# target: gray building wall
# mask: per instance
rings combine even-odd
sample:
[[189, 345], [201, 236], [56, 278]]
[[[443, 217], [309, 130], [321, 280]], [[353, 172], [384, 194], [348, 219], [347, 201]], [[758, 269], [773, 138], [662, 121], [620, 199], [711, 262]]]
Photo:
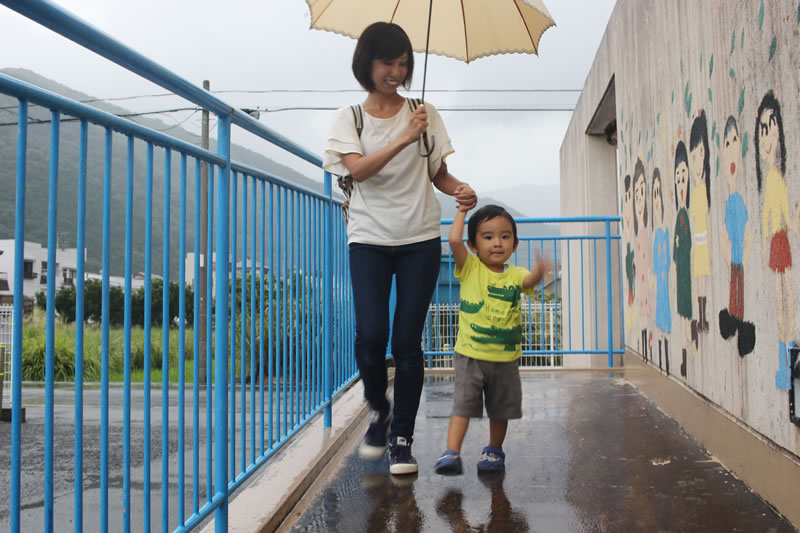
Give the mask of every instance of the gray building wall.
[[[800, 427], [790, 419], [789, 348], [800, 339], [800, 275], [779, 256], [772, 226], [764, 223], [775, 215], [785, 231], [794, 264], [800, 259], [800, 4], [797, 0], [747, 1], [677, 0], [664, 1], [620, 0], [615, 7], [561, 148], [561, 216], [618, 214], [623, 203], [625, 176], [631, 176], [631, 212], [648, 208], [646, 228], [634, 214], [622, 228], [622, 250], [615, 248], [614, 274], [623, 280], [624, 323], [619, 320], [626, 347], [643, 355], [649, 363], [710, 401], [740, 423], [796, 458], [800, 451]], [[679, 217], [681, 192], [676, 186], [676, 154], [681, 141], [687, 149], [689, 205], [685, 217]], [[660, 251], [669, 253], [670, 267], [663, 273], [668, 303], [658, 291], [653, 237], [659, 229], [669, 236]], [[731, 243], [743, 243], [742, 279], [742, 312], [732, 295]], [[653, 217], [653, 175], [658, 168], [663, 192], [663, 221]], [[618, 149], [612, 148], [600, 133], [610, 118], [617, 118]], [[630, 243], [636, 270], [630, 304], [625, 258]], [[702, 174], [704, 148], [691, 150], [693, 125], [700, 147], [707, 136], [708, 176]], [[638, 204], [633, 181], [638, 160], [644, 172]], [[691, 242], [688, 263], [675, 259], [677, 227], [680, 252]], [[759, 107], [773, 97], [781, 109], [759, 114]], [[689, 313], [684, 302], [679, 314], [677, 298], [691, 289]], [[727, 203], [735, 191], [743, 202]], [[703, 198], [702, 182], [711, 193]]]

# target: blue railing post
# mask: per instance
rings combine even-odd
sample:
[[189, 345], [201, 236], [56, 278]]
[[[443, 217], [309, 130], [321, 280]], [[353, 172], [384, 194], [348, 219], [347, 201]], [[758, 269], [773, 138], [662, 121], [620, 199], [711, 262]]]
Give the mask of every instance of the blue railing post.
[[612, 286], [611, 263], [611, 257], [610, 220], [605, 220], [606, 263], [607, 297], [607, 307], [608, 361], [609, 368], [613, 368], [613, 324], [612, 301]]
[[12, 380], [12, 435], [10, 532], [15, 533], [20, 532], [21, 455], [21, 399], [22, 337], [23, 311], [24, 231], [26, 176], [28, 102], [25, 98], [19, 100], [16, 176], [15, 217], [15, 248], [14, 271]]
[[143, 449], [143, 514], [145, 531], [150, 531], [151, 517], [151, 500], [150, 496], [151, 478], [151, 336], [152, 269], [152, 219], [154, 156], [154, 144], [148, 141], [146, 151], [146, 181], [145, 234], [145, 268], [144, 301], [144, 341], [143, 358], [144, 362], [143, 391], [144, 430]]
[[88, 123], [85, 119], [80, 121], [79, 167], [77, 211], [77, 235], [76, 244], [77, 252], [75, 284], [76, 288], [75, 327], [75, 346], [74, 425], [75, 431], [74, 444], [75, 466], [74, 487], [75, 491], [74, 504], [74, 525], [76, 533], [83, 531], [83, 395], [84, 387], [83, 383], [84, 363], [84, 296], [85, 262], [86, 250], [85, 239], [86, 203], [86, 187], [88, 168]]
[[54, 376], [55, 354], [54, 340], [55, 336], [55, 292], [57, 233], [57, 204], [60, 120], [60, 112], [52, 111], [49, 184], [48, 213], [47, 297], [46, 324], [45, 407], [45, 472], [44, 487], [45, 531], [53, 531], [53, 469], [54, 442], [53, 438], [54, 412]]
[[333, 282], [332, 278], [333, 268], [332, 258], [333, 236], [332, 228], [333, 220], [332, 175], [328, 172], [324, 172], [324, 194], [327, 198], [325, 210], [325, 224], [323, 224], [323, 331], [323, 352], [324, 400], [325, 404], [324, 413], [324, 428], [332, 428], [332, 392], [333, 388], [332, 367], [333, 352], [332, 347], [332, 336]]
[[167, 148], [164, 155], [163, 222], [162, 263], [163, 274], [162, 283], [162, 439], [161, 506], [161, 519], [162, 531], [168, 531], [169, 485], [169, 461], [164, 459], [169, 456], [169, 439], [164, 436], [169, 434], [169, 339], [170, 317], [170, 277], [169, 273], [170, 259], [170, 235], [171, 215], [170, 211], [171, 189], [171, 150]]
[[130, 507], [130, 462], [131, 452], [130, 437], [131, 415], [131, 347], [132, 303], [132, 274], [133, 204], [134, 156], [134, 140], [133, 136], [127, 136], [127, 143], [125, 226], [125, 255], [124, 308], [124, 331], [123, 422], [123, 504], [122, 527], [124, 533], [129, 533], [131, 516]]
[[228, 311], [228, 255], [229, 191], [231, 167], [230, 148], [231, 118], [227, 115], [218, 115], [218, 154], [226, 159], [225, 165], [219, 168], [217, 190], [217, 206], [219, 210], [216, 221], [216, 237], [215, 250], [218, 254], [216, 263], [215, 304], [215, 396], [214, 444], [215, 450], [215, 495], [213, 499], [222, 498], [215, 511], [215, 529], [217, 533], [228, 532], [228, 476], [226, 459], [228, 454], [227, 437], [227, 395], [225, 391], [227, 383], [228, 331], [226, 318]]
[[110, 333], [109, 329], [110, 305], [110, 259], [111, 189], [112, 159], [112, 128], [106, 128], [105, 134], [103, 205], [102, 226], [102, 316], [101, 323], [102, 327], [101, 354], [101, 454], [100, 527], [103, 532], [108, 531], [108, 471], [109, 457], [108, 453], [109, 437], [109, 357]]

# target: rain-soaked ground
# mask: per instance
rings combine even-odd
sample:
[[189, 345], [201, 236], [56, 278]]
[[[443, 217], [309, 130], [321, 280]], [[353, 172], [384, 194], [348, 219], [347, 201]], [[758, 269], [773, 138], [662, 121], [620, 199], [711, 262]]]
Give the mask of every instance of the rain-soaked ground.
[[703, 446], [624, 380], [624, 370], [609, 373], [581, 371], [523, 373], [523, 419], [511, 422], [504, 449], [507, 456], [505, 473], [479, 476], [474, 465], [488, 438], [488, 419], [473, 420], [461, 452], [465, 470], [462, 476], [445, 477], [434, 474], [433, 464], [446, 446], [446, 432], [453, 394], [452, 377], [427, 377], [417, 422], [413, 451], [421, 467], [415, 476], [391, 476], [388, 472], [388, 456], [376, 462], [362, 462], [356, 455], [357, 438], [348, 443], [345, 456], [319, 491], [306, 498], [281, 530], [296, 532], [519, 532], [679, 532], [692, 531], [795, 532], [795, 528], [713, 458]]

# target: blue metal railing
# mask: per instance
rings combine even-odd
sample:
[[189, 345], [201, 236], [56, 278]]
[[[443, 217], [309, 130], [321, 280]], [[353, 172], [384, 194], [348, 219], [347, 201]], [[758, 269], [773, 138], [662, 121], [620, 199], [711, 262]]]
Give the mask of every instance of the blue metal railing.
[[[349, 274], [344, 247], [345, 229], [332, 194], [330, 174], [324, 173], [325, 191], [320, 194], [230, 159], [230, 127], [238, 126], [319, 167], [319, 158], [229, 105], [124, 46], [47, 1], [5, 1], [1, 3], [171, 91], [218, 115], [217, 154], [1, 74], [0, 92], [18, 99], [15, 238], [13, 368], [22, 369], [24, 227], [29, 106], [38, 105], [51, 110], [50, 176], [48, 190], [48, 265], [56, 265], [59, 140], [63, 114], [80, 120], [78, 167], [75, 359], [74, 462], [74, 529], [80, 532], [86, 527], [84, 497], [84, 366], [84, 296], [86, 227], [102, 226], [102, 280], [99, 510], [91, 519], [101, 531], [120, 528], [129, 532], [132, 521], [140, 520], [145, 531], [160, 523], [161, 530], [188, 531], [213, 515], [216, 531], [226, 531], [228, 497], [320, 410], [330, 428], [332, 399], [357, 377], [352, 350], [352, 309], [349, 303]], [[114, 139], [121, 135], [126, 141], [124, 199], [125, 211], [123, 413], [122, 464], [112, 464], [109, 452], [110, 265], [112, 188], [119, 185], [112, 166]], [[144, 273], [142, 490], [139, 498], [132, 489], [132, 346], [134, 249], [134, 210], [144, 212]], [[160, 426], [161, 436], [161, 482], [150, 479], [155, 466], [150, 443], [157, 440], [150, 379], [153, 363], [152, 277], [154, 201], [163, 200]], [[54, 415], [55, 275], [48, 276], [46, 298], [45, 457], [43, 530], [54, 531], [54, 429], [63, 422]], [[198, 291], [194, 293], [193, 341], [187, 354], [186, 264], [188, 231], [193, 231], [195, 280], [199, 272], [201, 165], [209, 165], [207, 286], [215, 288], [214, 308], [200, 324]], [[21, 531], [21, 479], [22, 449], [20, 416], [22, 372], [13, 372], [10, 531]], [[104, 129], [102, 220], [87, 219], [86, 205], [90, 126]], [[172, 227], [179, 227], [178, 324], [170, 320]], [[140, 142], [145, 144], [144, 207], [135, 198], [135, 185], [141, 186], [140, 170], [135, 165]], [[207, 329], [206, 387], [199, 381], [199, 328]], [[170, 433], [177, 433], [177, 475], [170, 471]], [[178, 358], [170, 360], [170, 329], [178, 329]], [[152, 516], [151, 493], [161, 491], [160, 516]], [[164, 157], [162, 190], [157, 187], [156, 157]], [[187, 198], [187, 177], [195, 164], [194, 198]], [[171, 393], [170, 370], [177, 363], [177, 398]], [[187, 447], [186, 409], [191, 409], [191, 441]], [[192, 382], [186, 383], [186, 356], [192, 360]], [[111, 479], [121, 470], [122, 487], [112, 487]], [[115, 490], [121, 491], [121, 507], [108, 497]], [[189, 209], [194, 208], [194, 226], [186, 223]], [[205, 454], [200, 436], [205, 424]], [[192, 472], [186, 476], [187, 452]], [[171, 212], [177, 193], [178, 213]], [[177, 409], [177, 425], [169, 413]], [[193, 488], [184, 496], [188, 479]], [[204, 403], [207, 416], [199, 416]]]
[[[523, 366], [548, 367], [562, 366], [563, 356], [571, 354], [607, 354], [609, 367], [613, 367], [613, 356], [624, 354], [624, 339], [622, 335], [622, 286], [612, 267], [612, 258], [620, 259], [619, 232], [612, 232], [612, 224], [618, 225], [621, 218], [614, 216], [591, 216], [585, 217], [535, 218], [516, 218], [520, 243], [512, 258], [512, 263], [528, 268], [536, 258], [531, 245], [538, 245], [539, 254], [549, 256], [554, 262], [554, 271], [559, 274], [553, 282], [552, 295], [545, 297], [544, 279], [538, 287], [534, 298], [523, 296], [522, 302], [523, 316]], [[458, 281], [454, 279], [452, 254], [448, 251], [441, 261], [446, 266], [440, 277], [426, 321], [424, 348], [428, 367], [450, 367], [456, 339], [459, 307]], [[586, 230], [569, 234], [564, 230], [577, 224], [582, 226], [603, 223], [604, 233], [594, 234]], [[587, 267], [584, 256], [588, 248], [591, 252], [591, 278], [586, 281]], [[572, 286], [572, 272], [577, 268], [580, 272], [580, 290]], [[572, 264], [571, 255], [576, 248], [580, 253], [580, 261], [577, 266]], [[586, 324], [587, 305], [591, 307], [590, 315], [594, 323]], [[573, 346], [573, 335], [580, 335], [580, 346]], [[559, 292], [559, 285], [566, 277], [566, 290]], [[605, 271], [601, 278], [598, 274], [598, 261]], [[443, 226], [452, 224], [452, 219], [442, 221]], [[603, 243], [604, 247], [598, 251], [597, 242]], [[562, 324], [565, 309], [567, 325]], [[599, 336], [605, 326], [605, 339]], [[594, 334], [588, 343], [586, 333]], [[580, 324], [574, 317], [579, 310]], [[592, 290], [587, 293], [587, 282]], [[605, 316], [601, 311], [605, 305]]]

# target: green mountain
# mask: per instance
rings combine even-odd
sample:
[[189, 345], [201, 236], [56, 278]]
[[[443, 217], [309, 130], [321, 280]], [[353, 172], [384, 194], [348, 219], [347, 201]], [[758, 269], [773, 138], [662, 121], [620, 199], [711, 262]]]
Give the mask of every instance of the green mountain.
[[[26, 182], [25, 240], [46, 245], [47, 237], [51, 111], [32, 104], [29, 109]], [[79, 151], [79, 122], [72, 117], [61, 116], [58, 170], [57, 220], [59, 246], [67, 248], [76, 246]], [[102, 253], [102, 220], [105, 128], [89, 125], [88, 134], [86, 201], [86, 270], [100, 273]], [[14, 238], [14, 228], [18, 100], [0, 93], [0, 186], [6, 193], [0, 195], [0, 238]], [[127, 164], [127, 137], [115, 131], [112, 135], [111, 180], [110, 268], [111, 275], [122, 275], [124, 271], [125, 195]], [[145, 254], [146, 143], [136, 140], [134, 145], [133, 252], [133, 271], [143, 271]], [[152, 212], [152, 272], [160, 275], [163, 270], [165, 149], [154, 147], [153, 199]], [[233, 145], [231, 149], [233, 160], [264, 171], [318, 192], [322, 192], [322, 183], [244, 147]], [[178, 249], [180, 228], [177, 222], [180, 214], [180, 157], [173, 152], [171, 158], [169, 246], [171, 279], [177, 279], [179, 265]], [[77, 101], [93, 100], [92, 96], [79, 92], [25, 69], [2, 69], [5, 74]], [[187, 163], [187, 251], [193, 250], [195, 161], [190, 159]], [[167, 134], [193, 144], [199, 144], [200, 139], [182, 128], [148, 117], [135, 117], [137, 123], [156, 130], [167, 130]], [[91, 102], [91, 106], [116, 115], [130, 113], [127, 109], [104, 102]], [[212, 138], [212, 150], [217, 149]]]
[[[47, 245], [51, 111], [30, 104], [27, 146], [25, 240]], [[76, 246], [79, 151], [79, 122], [71, 116], [61, 116], [58, 169], [57, 222], [59, 247], [68, 248]], [[105, 131], [101, 127], [89, 125], [88, 132], [86, 204], [86, 268], [88, 272], [100, 272], [102, 256], [102, 219]], [[0, 186], [5, 193], [0, 195], [0, 239], [14, 238], [14, 228], [18, 101], [0, 93]], [[111, 181], [110, 270], [112, 275], [124, 275], [125, 195], [127, 164], [127, 137], [117, 132], [112, 134]], [[133, 272], [144, 271], [147, 143], [136, 140], [134, 144], [133, 247]], [[158, 276], [163, 272], [165, 149], [154, 147], [151, 269]], [[267, 172], [317, 192], [322, 192], [322, 183], [244, 147], [234, 145], [231, 150], [233, 160]], [[179, 272], [180, 158], [173, 152], [171, 159], [169, 246], [170, 254], [170, 278], [176, 280]], [[77, 101], [95, 100], [92, 96], [77, 91], [25, 69], [1, 69], [5, 74]], [[186, 249], [193, 251], [195, 162], [189, 159], [187, 166]], [[183, 129], [148, 117], [135, 117], [135, 122], [193, 144], [199, 144], [200, 138]], [[558, 235], [558, 225], [520, 225], [519, 235]], [[453, 199], [437, 192], [441, 204], [443, 218], [453, 218], [455, 211]], [[127, 109], [101, 101], [88, 104], [117, 115], [131, 113]], [[525, 216], [501, 201], [481, 196], [480, 205], [491, 203], [502, 205], [515, 217]], [[241, 183], [237, 226], [241, 229]], [[237, 255], [241, 257], [241, 239], [240, 235]], [[252, 197], [252, 187], [249, 187], [248, 208]]]

